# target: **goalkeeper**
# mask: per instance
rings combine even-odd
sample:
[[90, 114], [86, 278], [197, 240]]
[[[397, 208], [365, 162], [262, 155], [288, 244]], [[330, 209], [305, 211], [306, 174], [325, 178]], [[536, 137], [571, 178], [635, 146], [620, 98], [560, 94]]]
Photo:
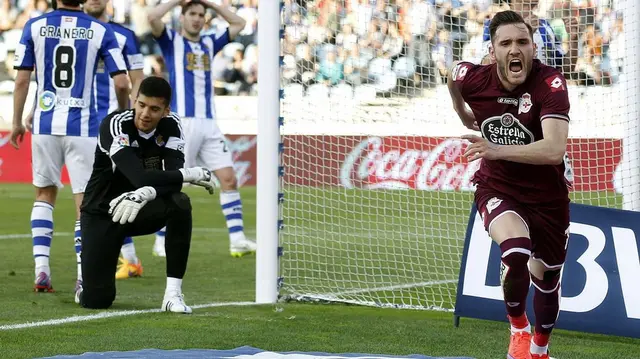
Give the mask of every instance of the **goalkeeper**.
[[101, 123], [92, 174], [88, 183], [81, 208], [82, 240], [82, 251], [81, 255], [83, 279], [76, 287], [76, 302], [86, 308], [101, 309], [110, 307], [116, 297], [115, 274], [119, 253], [125, 237], [152, 234], [166, 225], [167, 284], [161, 310], [181, 313], [191, 313], [191, 308], [184, 303], [181, 286], [188, 260], [192, 229], [192, 212], [189, 197], [181, 191], [183, 183], [188, 182], [202, 186], [213, 193], [212, 175], [209, 170], [197, 167], [184, 169], [184, 142], [180, 119], [170, 111], [171, 87], [165, 80], [157, 77], [150, 77], [141, 82], [134, 109], [111, 113]]

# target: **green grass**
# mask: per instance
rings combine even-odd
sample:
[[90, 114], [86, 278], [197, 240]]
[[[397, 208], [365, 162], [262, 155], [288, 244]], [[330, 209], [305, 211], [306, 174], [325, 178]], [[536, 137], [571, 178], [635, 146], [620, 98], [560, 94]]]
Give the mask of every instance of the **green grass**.
[[[192, 316], [154, 313], [35, 328], [0, 331], [0, 358], [27, 358], [98, 351], [124, 351], [148, 348], [175, 349], [198, 348], [228, 349], [245, 345], [279, 351], [357, 352], [406, 355], [414, 353], [437, 356], [468, 356], [476, 358], [503, 358], [508, 337], [506, 324], [463, 318], [460, 328], [453, 328], [452, 314], [444, 312], [371, 308], [362, 306], [287, 303], [273, 305], [238, 307], [231, 306], [197, 309]], [[413, 305], [435, 305], [451, 307], [456, 285], [450, 284], [382, 290], [374, 290], [387, 285], [402, 285], [440, 279], [456, 279], [470, 198], [467, 194], [289, 188], [283, 210], [285, 219], [283, 268], [286, 292], [331, 294], [348, 291], [359, 293], [341, 295], [343, 299], [372, 300]], [[52, 245], [52, 269], [55, 294], [36, 294], [31, 291], [34, 272], [30, 237], [0, 239], [0, 325], [14, 324], [98, 313], [80, 308], [73, 301], [75, 259], [72, 236], [55, 236]], [[183, 288], [188, 304], [254, 300], [255, 257], [235, 259], [228, 256], [228, 240], [217, 197], [189, 188], [194, 207], [194, 232], [188, 269]], [[136, 247], [145, 269], [144, 277], [118, 282], [118, 294], [112, 310], [159, 309], [165, 285], [165, 259], [151, 257], [153, 236], [135, 238]], [[553, 355], [559, 359], [639, 358], [640, 340], [556, 330], [552, 342]], [[33, 191], [29, 185], [2, 185], [0, 189], [0, 234], [28, 234]], [[73, 232], [74, 214], [70, 193], [67, 188], [61, 192], [54, 214], [55, 232]], [[255, 188], [246, 188], [242, 190], [246, 228], [249, 236], [255, 236]], [[615, 205], [620, 198], [591, 194], [608, 205]]]

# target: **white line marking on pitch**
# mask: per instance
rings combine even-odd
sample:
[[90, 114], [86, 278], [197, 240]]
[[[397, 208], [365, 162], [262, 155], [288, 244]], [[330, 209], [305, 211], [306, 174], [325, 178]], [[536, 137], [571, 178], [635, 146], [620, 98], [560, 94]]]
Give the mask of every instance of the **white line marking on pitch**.
[[[193, 228], [193, 232], [204, 233], [228, 233], [228, 228]], [[0, 234], [0, 240], [13, 239], [19, 239], [32, 238], [32, 235], [26, 233], [24, 234]], [[53, 237], [65, 236], [71, 236], [74, 234], [70, 232], [54, 232]], [[255, 234], [255, 230], [246, 230], [245, 233], [251, 233]]]
[[[106, 311], [91, 315], [73, 316], [64, 318], [47, 320], [36, 322], [30, 322], [19, 324], [4, 325], [0, 326], [0, 330], [10, 330], [49, 326], [102, 319], [109, 318], [161, 312], [163, 311], [160, 309], [149, 309], [145, 310], [134, 310], [112, 311]], [[194, 309], [229, 306], [244, 306], [255, 305], [255, 302], [220, 302], [190, 306]]]

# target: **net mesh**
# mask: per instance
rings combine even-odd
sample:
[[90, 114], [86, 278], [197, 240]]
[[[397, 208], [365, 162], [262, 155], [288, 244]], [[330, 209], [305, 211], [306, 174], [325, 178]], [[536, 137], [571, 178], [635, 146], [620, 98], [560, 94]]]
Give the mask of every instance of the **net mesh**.
[[571, 166], [566, 175], [573, 179], [572, 198], [574, 202], [619, 208], [633, 196], [634, 166], [627, 164], [637, 156], [637, 144], [624, 142], [630, 154], [623, 159], [623, 139], [635, 131], [638, 72], [626, 70], [637, 58], [625, 57], [625, 46], [638, 43], [638, 38], [624, 40], [622, 11], [640, 6], [632, 1], [528, 0], [497, 1], [493, 0], [286, 0], [282, 8], [283, 40], [282, 86], [285, 94], [280, 107], [285, 121], [282, 132], [285, 149], [282, 160], [284, 166], [281, 243], [284, 251], [281, 261], [282, 295], [299, 299], [306, 298], [385, 306], [452, 310], [454, 303], [462, 250], [473, 197], [473, 186], [469, 181], [478, 164], [462, 159], [464, 144], [455, 137], [467, 132], [454, 112], [446, 85], [447, 70], [456, 59], [480, 63], [485, 53], [485, 24], [496, 12], [510, 8], [521, 13], [534, 27], [539, 59], [562, 69], [568, 82], [571, 105], [570, 139], [567, 152]]

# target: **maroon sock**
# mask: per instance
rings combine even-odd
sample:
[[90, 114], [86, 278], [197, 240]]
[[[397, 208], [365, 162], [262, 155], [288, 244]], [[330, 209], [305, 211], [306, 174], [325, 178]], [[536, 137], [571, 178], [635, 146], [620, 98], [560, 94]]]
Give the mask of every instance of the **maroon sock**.
[[[540, 280], [532, 276], [533, 281], [535, 288], [534, 297], [535, 327], [535, 333], [546, 336], [547, 341], [549, 336], [552, 331], [558, 316], [560, 306], [559, 299], [560, 294], [559, 291], [559, 270], [557, 271], [549, 271], [545, 273], [545, 280]], [[535, 343], [541, 346], [541, 344]]]
[[527, 264], [531, 254], [531, 242], [529, 238], [523, 237], [510, 238], [501, 243], [500, 246], [502, 252], [501, 267], [501, 278], [504, 297], [507, 312], [510, 317], [520, 317], [525, 313], [526, 300], [530, 284], [530, 276]]

